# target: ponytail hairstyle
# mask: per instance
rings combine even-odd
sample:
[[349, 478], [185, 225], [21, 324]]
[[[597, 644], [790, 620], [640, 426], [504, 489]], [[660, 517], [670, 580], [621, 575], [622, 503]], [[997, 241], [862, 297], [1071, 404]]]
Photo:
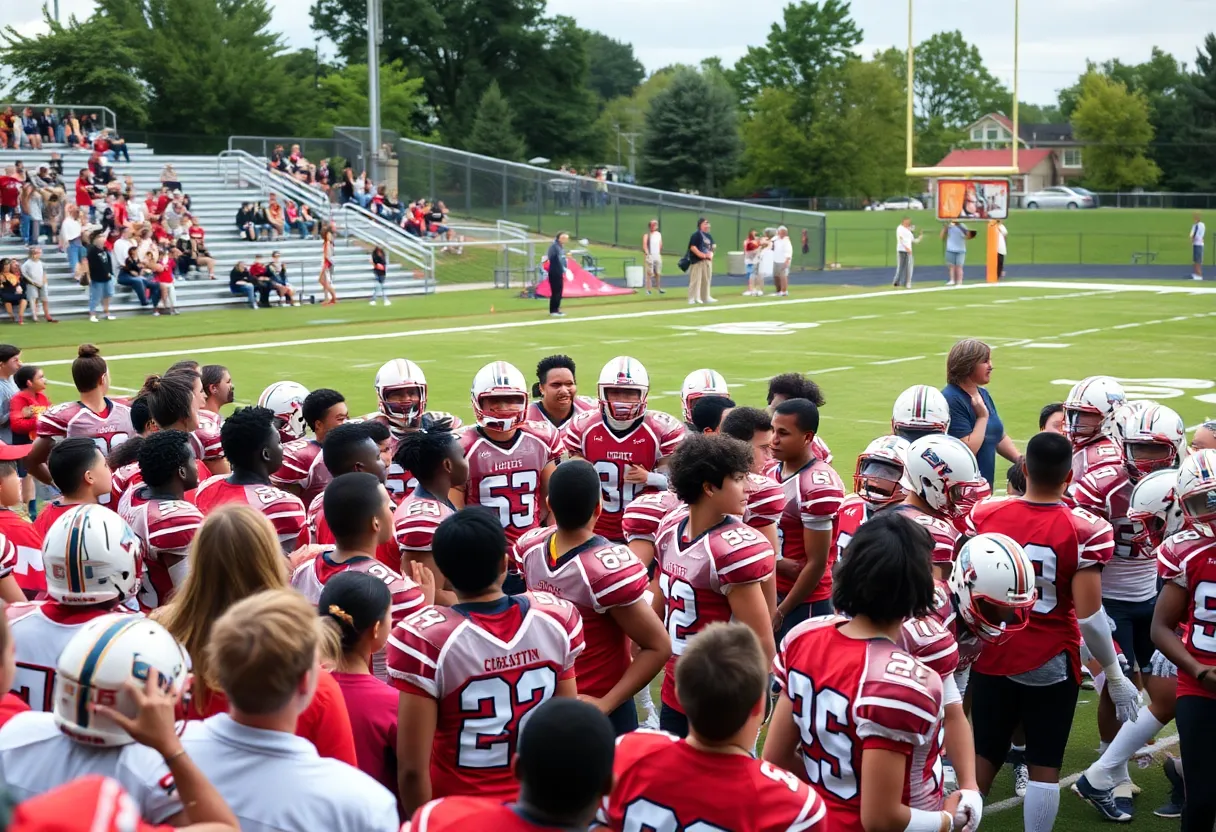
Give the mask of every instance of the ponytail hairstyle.
[[182, 369], [168, 371], [164, 376], [152, 374], [146, 377], [144, 384], [137, 395], [146, 401], [151, 417], [162, 430], [181, 422], [188, 421], [193, 409], [194, 401], [194, 381], [199, 378], [198, 372]]
[[343, 655], [353, 652], [360, 641], [369, 630], [384, 619], [390, 609], [392, 598], [388, 587], [382, 580], [364, 572], [346, 571], [332, 577], [325, 585], [318, 601], [318, 613], [339, 635]]
[[79, 392], [84, 393], [96, 389], [109, 369], [98, 348], [91, 344], [80, 344], [77, 357], [72, 363], [71, 370], [74, 384]]

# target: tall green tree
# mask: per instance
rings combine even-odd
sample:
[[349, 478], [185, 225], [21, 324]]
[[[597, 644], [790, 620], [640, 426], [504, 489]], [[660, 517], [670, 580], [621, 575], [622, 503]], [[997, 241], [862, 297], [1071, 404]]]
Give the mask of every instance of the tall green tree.
[[738, 121], [733, 92], [725, 81], [714, 73], [704, 73], [685, 68], [677, 71], [669, 86], [655, 97], [646, 118], [642, 140], [641, 173], [644, 184], [667, 189], [694, 189], [707, 194], [719, 194], [737, 172], [741, 147]]
[[587, 32], [586, 45], [589, 59], [587, 85], [606, 102], [615, 98], [630, 95], [645, 77], [645, 68], [634, 54], [632, 45], [615, 40], [599, 32]]
[[773, 23], [764, 45], [749, 47], [730, 72], [729, 77], [736, 89], [742, 105], [746, 110], [762, 89], [769, 87], [788, 87], [797, 90], [801, 107], [807, 107], [821, 77], [826, 71], [843, 66], [862, 39], [862, 31], [852, 18], [849, 0], [827, 0], [819, 1], [800, 0], [784, 7], [781, 23]]
[[140, 49], [131, 34], [112, 19], [95, 15], [83, 21], [72, 15], [65, 25], [55, 21], [44, 8], [44, 23], [48, 32], [36, 37], [23, 36], [10, 26], [0, 33], [0, 63], [6, 64], [12, 73], [15, 96], [35, 101], [54, 101], [104, 104], [115, 110], [120, 126], [143, 127], [148, 121], [148, 91], [140, 80]]
[[[334, 126], [369, 126], [369, 74], [366, 64], [350, 64], [320, 79], [320, 107], [314, 132], [324, 135], [329, 134]], [[379, 72], [381, 125], [404, 136], [417, 137], [415, 127], [426, 105], [422, 90], [422, 79], [412, 77], [398, 61], [387, 65], [382, 65]]]
[[1010, 93], [986, 68], [979, 50], [957, 31], [936, 33], [917, 46], [914, 55], [914, 88], [916, 112], [924, 124], [937, 120], [946, 127], [960, 127], [969, 124], [988, 112], [1010, 110]]
[[1189, 111], [1186, 122], [1177, 134], [1182, 162], [1173, 173], [1170, 180], [1171, 186], [1204, 192], [1216, 191], [1216, 34], [1208, 33], [1197, 51], [1194, 72], [1187, 75], [1179, 93]]
[[652, 74], [628, 96], [615, 98], [607, 103], [594, 123], [592, 145], [600, 161], [608, 161], [624, 165], [629, 161], [631, 134], [635, 149], [640, 149], [640, 138], [653, 98], [670, 84], [676, 72], [671, 67]]
[[514, 128], [512, 112], [496, 81], [492, 83], [482, 97], [467, 146], [468, 151], [492, 157], [521, 163], [524, 159], [526, 151], [523, 140]]
[[753, 102], [751, 115], [741, 126], [743, 145], [742, 165], [745, 172], [740, 183], [742, 190], [748, 192], [775, 186], [787, 188], [797, 195], [810, 195], [818, 193], [817, 156], [809, 133], [798, 114], [799, 105], [795, 92], [786, 88], [770, 87], [761, 91]]
[[1100, 73], [1091, 71], [1081, 80], [1081, 91], [1071, 117], [1074, 133], [1084, 143], [1085, 183], [1098, 190], [1120, 190], [1154, 185], [1160, 177], [1160, 168], [1146, 155], [1154, 133], [1149, 116], [1149, 105], [1144, 94], [1130, 91], [1125, 84]]

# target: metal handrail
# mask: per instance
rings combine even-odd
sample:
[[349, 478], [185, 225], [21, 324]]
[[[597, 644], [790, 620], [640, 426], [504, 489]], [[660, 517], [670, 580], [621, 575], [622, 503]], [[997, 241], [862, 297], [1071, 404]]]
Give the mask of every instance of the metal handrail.
[[[97, 110], [103, 113], [102, 128], [109, 126], [116, 132], [118, 127], [116, 115], [114, 111], [103, 105], [79, 104], [38, 103], [28, 102], [5, 102], [5, 106], [11, 106], [17, 112], [27, 107], [35, 109], [43, 109], [50, 108], [55, 110], [61, 114], [69, 110], [80, 111]], [[109, 121], [108, 125], [104, 114], [109, 114]]]
[[256, 157], [242, 150], [226, 150], [219, 153], [217, 159], [217, 167], [223, 182], [229, 179], [226, 163], [236, 162], [237, 166], [236, 181], [238, 185], [244, 182], [248, 182], [263, 191], [281, 193], [299, 202], [305, 203], [322, 217], [328, 218], [332, 212], [332, 207], [325, 193], [305, 186], [292, 178], [270, 168], [267, 159]]
[[355, 203], [346, 203], [337, 207], [336, 215], [342, 219], [340, 228], [346, 237], [355, 236], [369, 242], [375, 242], [394, 252], [423, 272], [428, 280], [434, 280], [435, 262], [434, 250], [396, 225], [368, 211]]

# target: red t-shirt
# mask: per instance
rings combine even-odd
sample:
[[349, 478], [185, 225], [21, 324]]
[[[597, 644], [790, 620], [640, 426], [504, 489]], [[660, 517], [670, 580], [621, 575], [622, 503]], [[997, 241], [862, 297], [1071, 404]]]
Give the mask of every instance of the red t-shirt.
[[[296, 735], [312, 742], [320, 756], [335, 759], [356, 768], [357, 758], [349, 714], [340, 686], [329, 672], [322, 671], [319, 675], [316, 691], [310, 704], [300, 716], [296, 728]], [[197, 698], [190, 701], [190, 710], [182, 716], [189, 720], [205, 719], [228, 710], [228, 701], [222, 691], [209, 692], [205, 707], [201, 707]]]
[[116, 202], [112, 207], [115, 225], [120, 228], [128, 223], [128, 212], [125, 205]]
[[20, 181], [14, 177], [4, 176], [0, 176], [0, 205], [8, 207], [15, 207], [19, 204], [20, 188]]
[[19, 697], [15, 693], [9, 692], [0, 697], [0, 726], [6, 724], [13, 716], [30, 710], [29, 706]]
[[78, 178], [75, 187], [75, 193], [76, 203], [78, 207], [87, 208], [92, 205], [92, 195], [90, 192], [89, 187], [86, 181]]
[[266, 273], [266, 268], [264, 264], [257, 262], [250, 265], [249, 270], [250, 276], [256, 278], [264, 276]]
[[0, 533], [17, 548], [18, 558], [17, 565], [12, 573], [21, 589], [31, 598], [46, 590], [45, 574], [41, 554], [41, 549], [44, 535], [34, 524], [10, 509], [0, 509]]
[[398, 790], [396, 745], [397, 739], [397, 711], [399, 696], [395, 690], [372, 675], [334, 672], [333, 677], [341, 689], [350, 718], [359, 768], [395, 794]]

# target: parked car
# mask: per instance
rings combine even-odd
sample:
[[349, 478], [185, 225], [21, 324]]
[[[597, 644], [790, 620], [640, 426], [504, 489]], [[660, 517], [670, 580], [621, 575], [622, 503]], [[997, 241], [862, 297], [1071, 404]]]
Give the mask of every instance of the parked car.
[[1062, 208], [1071, 209], [1094, 208], [1098, 207], [1098, 200], [1095, 194], [1083, 188], [1068, 186], [1053, 186], [1028, 194], [1023, 201], [1025, 208], [1030, 210], [1041, 209]]
[[871, 204], [866, 210], [891, 210], [895, 211], [924, 210], [924, 204], [920, 199], [910, 196], [896, 196]]

